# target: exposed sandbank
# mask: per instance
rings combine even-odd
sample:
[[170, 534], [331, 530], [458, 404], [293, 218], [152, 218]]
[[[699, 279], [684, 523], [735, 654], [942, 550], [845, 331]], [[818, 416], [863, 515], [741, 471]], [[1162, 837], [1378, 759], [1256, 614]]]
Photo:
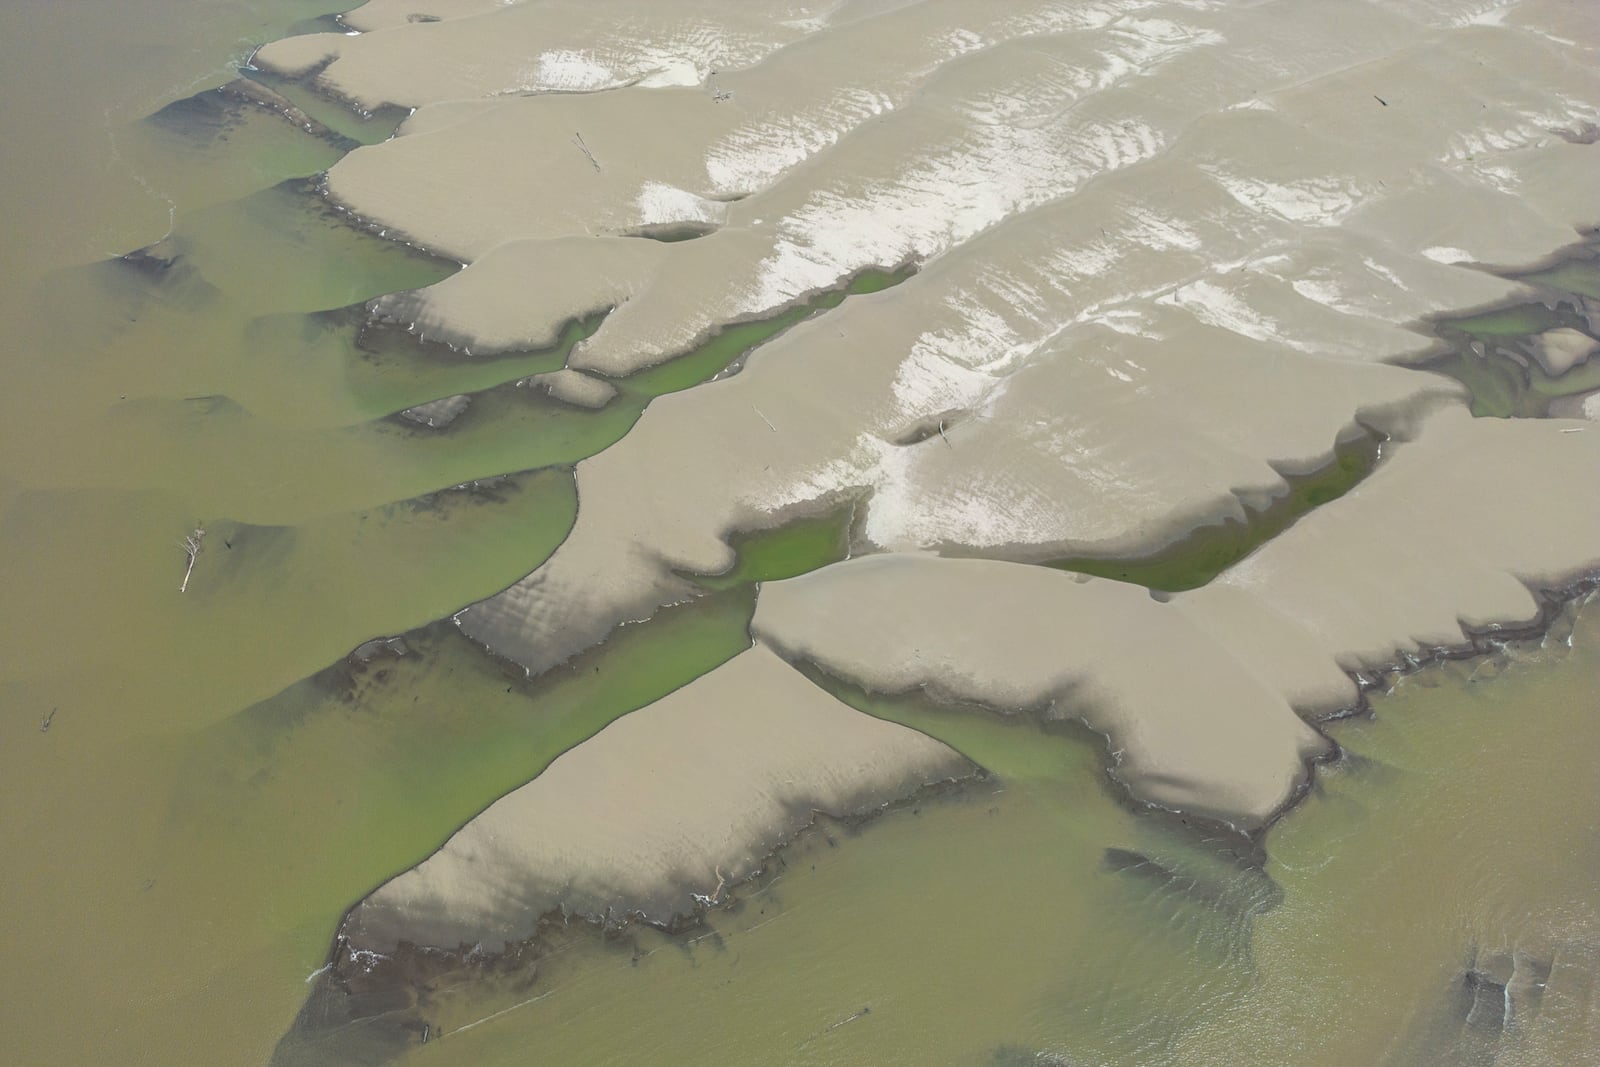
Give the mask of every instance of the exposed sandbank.
[[[294, 39], [263, 49], [257, 61], [359, 103], [419, 106], [392, 141], [353, 152], [329, 173], [328, 195], [365, 219], [470, 264], [445, 283], [381, 300], [378, 312], [475, 354], [544, 346], [573, 318], [612, 309], [549, 386], [574, 393], [677, 356], [724, 324], [772, 314], [865, 269], [914, 262], [923, 269], [897, 289], [857, 299], [768, 343], [732, 378], [655, 401], [626, 439], [578, 467], [581, 507], [572, 535], [539, 571], [457, 617], [463, 632], [537, 674], [603, 641], [618, 625], [700, 592], [688, 576], [727, 572], [736, 535], [857, 504], [856, 551], [886, 553], [766, 587], [755, 623], [760, 647], [583, 744], [351, 913], [352, 942], [377, 948], [402, 936], [442, 945], [515, 936], [550, 907], [663, 915], [749, 866], [797, 825], [770, 813], [875, 803], [948, 770], [949, 750], [855, 736], [868, 728], [772, 654], [774, 650], [888, 692], [916, 686], [1004, 710], [1048, 708], [1106, 732], [1134, 796], [1254, 829], [1285, 806], [1327, 743], [1303, 721], [1355, 702], [1355, 674], [1470, 641], [1470, 632], [1535, 620], [1539, 592], [1600, 569], [1600, 500], [1579, 490], [1600, 466], [1600, 437], [1581, 423], [1472, 420], [1460, 384], [1412, 366], [1438, 352], [1433, 339], [1403, 324], [1526, 292], [1473, 264], [1528, 264], [1596, 222], [1600, 153], [1580, 133], [1600, 120], [1600, 54], [1560, 3], [1356, 6], [1280, 2], [1237, 9], [1030, 6], [998, 15], [958, 1], [712, 14], [696, 0], [652, 7], [620, 38], [610, 9], [528, 4], [489, 11], [467, 0], [418, 25], [385, 3], [346, 20], [372, 34]], [[1287, 492], [1283, 473], [1314, 470], [1369, 432], [1395, 443], [1370, 477], [1204, 587], [1159, 603], [1141, 589], [1028, 566], [1069, 555], [1145, 555], [1201, 524], [1237, 518]], [[744, 748], [694, 729], [655, 735], [650, 724], [756, 715], [756, 692], [781, 720]], [[707, 766], [719, 767], [733, 813], [705, 793]], [[1545, 359], [1578, 361], [1581, 340], [1544, 342]], [[639, 237], [675, 226], [707, 233], [675, 244]], [[859, 778], [847, 789], [837, 761], [865, 752]]]
[[421, 865], [387, 883], [350, 913], [342, 931], [353, 947], [386, 950], [400, 940], [447, 947], [482, 945], [490, 953], [531, 936], [538, 921], [550, 912], [623, 918], [637, 913], [663, 924], [694, 910], [696, 893], [711, 897], [757, 870], [772, 850], [810, 823], [816, 810], [839, 816], [868, 812], [926, 785], [974, 774], [973, 765], [947, 747], [904, 727], [872, 718], [839, 703], [759, 646], [641, 711], [626, 716], [552, 763], [537, 779], [491, 806]]
[[[392, 142], [353, 153], [330, 172], [329, 192], [360, 214], [475, 266], [449, 288], [453, 300], [480, 286], [485, 295], [462, 317], [445, 304], [425, 312], [491, 347], [560, 322], [569, 285], [629, 297], [574, 364], [615, 374], [669, 357], [718, 324], [765, 312], [865, 268], [937, 256], [1021, 212], [1038, 240], [982, 257], [1010, 286], [995, 323], [1059, 326], [1112, 304], [1162, 297], [1263, 333], [1290, 316], [1299, 343], [1364, 358], [1396, 358], [1426, 347], [1395, 325], [1445, 306], [1462, 307], [1504, 295], [1511, 287], [1446, 269], [1419, 279], [1424, 263], [1528, 261], [1566, 242], [1591, 210], [1580, 191], [1597, 177], [1592, 152], [1551, 132], [1591, 121], [1592, 80], [1575, 55], [1532, 33], [1482, 27], [1431, 28], [1385, 10], [1286, 57], [1261, 53], [1282, 32], [1312, 33], [1321, 17], [1282, 3], [1237, 14], [1189, 14], [1191, 22], [1116, 20], [1104, 11], [1055, 24], [1011, 13], [964, 46], [952, 40], [953, 4], [917, 4], [817, 34], [726, 76], [749, 87], [721, 100], [705, 87], [465, 100], [420, 109]], [[575, 251], [564, 238], [627, 234], [667, 223], [715, 225], [712, 236], [664, 249], [610, 250], [602, 240]], [[547, 299], [525, 285], [534, 251], [489, 260], [490, 251], [515, 241], [561, 241], [545, 251], [569, 275]], [[905, 68], [856, 62], [866, 31], [874, 54], [901, 57], [878, 38], [929, 44]], [[1505, 68], [1541, 70], [1539, 82], [1482, 83], [1485, 50]], [[1395, 97], [1392, 108], [1374, 100], [1373, 85]], [[1439, 210], [1454, 197], [1474, 210]], [[1394, 54], [1397, 38], [1418, 43]]]
[[[1537, 592], [1600, 571], [1600, 501], [1566, 491], [1600, 466], [1600, 440], [1549, 421], [1478, 420], [1453, 407], [1432, 418], [1421, 441], [1401, 445], [1367, 483], [1307, 517], [1210, 585], [1158, 601], [1136, 586], [1009, 562], [891, 553], [857, 559], [763, 587], [752, 629], [758, 647], [585, 742], [476, 819], [422, 866], [399, 876], [354, 909], [341, 932], [348, 951], [385, 951], [401, 939], [453, 949], [481, 943], [486, 952], [531, 937], [536, 920], [556, 908], [583, 915], [642, 915], [666, 924], [747, 875], [818, 810], [837, 813], [871, 809], [933, 780], [960, 776], [961, 757], [919, 734], [851, 712], [778, 657], [817, 667], [869, 689], [892, 694], [918, 688], [938, 699], [1081, 720], [1108, 738], [1116, 777], [1139, 799], [1256, 830], [1285, 808], [1306, 784], [1309, 763], [1334, 750], [1306, 721], [1354, 706], [1360, 677], [1471, 645], [1478, 633], [1534, 625], [1545, 607]], [[1540, 538], [1525, 539], [1524, 516], [1539, 509], [1552, 521]], [[1436, 537], [1439, 525], [1472, 537]]]

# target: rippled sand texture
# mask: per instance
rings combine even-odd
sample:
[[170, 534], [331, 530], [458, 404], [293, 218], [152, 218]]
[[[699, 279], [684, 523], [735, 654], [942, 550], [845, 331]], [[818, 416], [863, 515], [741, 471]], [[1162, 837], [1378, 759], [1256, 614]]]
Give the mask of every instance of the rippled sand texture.
[[[1514, 297], [1521, 288], [1473, 265], [1529, 265], [1600, 222], [1600, 10], [1566, 3], [971, 3], [489, 5], [471, 1], [422, 12], [371, 3], [345, 20], [364, 34], [300, 37], [265, 47], [254, 62], [366, 107], [416, 107], [394, 140], [353, 151], [328, 173], [327, 194], [377, 227], [468, 263], [446, 282], [379, 301], [378, 313], [475, 355], [548, 344], [570, 320], [606, 313], [568, 358], [564, 388], [661, 364], [734, 322], [767, 317], [871, 268], [918, 267], [910, 281], [804, 323], [757, 352], [735, 377], [656, 401], [625, 440], [578, 466], [579, 516], [570, 537], [538, 571], [456, 619], [466, 634], [538, 674], [700, 590], [687, 577], [729, 570], [734, 535], [856, 505], [855, 553], [891, 553], [766, 590], [754, 628], [760, 642], [872, 689], [931, 691], [1011, 711], [1044, 707], [1108, 733], [1120, 776], [1137, 797], [1255, 828], [1284, 808], [1327, 743], [1300, 720], [1353, 704], [1358, 672], [1468, 643], [1476, 630], [1537, 623], [1539, 596], [1600, 568], [1600, 499], [1585, 488], [1600, 465], [1600, 433], [1574, 420], [1474, 420], [1458, 383], [1408, 367], [1438, 351], [1417, 318]], [[1372, 476], [1206, 588], [1157, 604], [1136, 587], [1089, 583], [1027, 565], [1055, 558], [1142, 556], [1287, 493], [1284, 477], [1330, 464], [1337, 446], [1373, 432], [1391, 442]], [[586, 836], [610, 831], [536, 781], [520, 804], [525, 827], [561, 815]], [[612, 767], [649, 764], [613, 727], [569, 758]], [[637, 780], [631, 801], [697, 823], [709, 809]], [[702, 713], [733, 714], [763, 692], [707, 678]], [[633, 848], [616, 833], [585, 869], [625, 868]], [[718, 744], [700, 731], [656, 755], [693, 760]], [[469, 828], [404, 889], [463, 859]], [[740, 804], [767, 788], [752, 781], [730, 795]]]
[[[1584, 617], [1559, 616], [1543, 639], [1421, 669], [1372, 699], [1372, 712], [1330, 726], [1347, 756], [1320, 771], [1315, 792], [1270, 831], [1264, 865], [1240, 865], [1176, 819], [1135, 812], [1103, 786], [1096, 747], [1056, 731], [975, 711], [876, 701], [863, 704], [961, 746], [995, 772], [992, 786], [893, 810], [858, 832], [832, 823], [785, 849], [771, 876], [737, 889], [697, 927], [672, 936], [649, 929], [558, 931], [533, 985], [492, 975], [464, 990], [459, 971], [433, 980], [417, 1010], [434, 1038], [400, 1062], [494, 1065], [544, 1062], [696, 1064], [706, 1062], [991, 1067], [1091, 1064], [1190, 1067], [1267, 1064], [1300, 1067], [1535, 1067], [1591, 1063], [1600, 1044], [1600, 854], [1592, 813], [1600, 787], [1589, 769], [1600, 750], [1600, 694], [1593, 688], [1600, 638], [1592, 597]], [[280, 1064], [354, 1062], [325, 1052]]]

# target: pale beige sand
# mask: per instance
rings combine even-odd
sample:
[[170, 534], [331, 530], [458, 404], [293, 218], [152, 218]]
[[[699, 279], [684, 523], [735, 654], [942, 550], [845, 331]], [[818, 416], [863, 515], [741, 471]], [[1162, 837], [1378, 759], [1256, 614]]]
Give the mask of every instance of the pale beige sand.
[[[1478, 303], [1486, 281], [1413, 282], [1411, 260], [1524, 262], [1566, 242], [1593, 209], [1584, 191], [1600, 180], [1594, 152], [1552, 133], [1596, 119], [1591, 51], [1508, 28], [1418, 24], [1384, 8], [1278, 3], [1225, 12], [1141, 18], [1023, 6], [962, 32], [959, 5], [924, 2], [813, 35], [724, 80], [740, 87], [726, 100], [699, 89], [538, 96], [448, 109], [448, 123], [409, 124], [405, 137], [351, 155], [331, 172], [330, 192], [362, 214], [467, 261], [509, 241], [627, 233], [672, 221], [722, 226], [712, 238], [636, 254], [642, 262], [623, 272], [631, 299], [575, 357], [586, 368], [619, 374], [677, 353], [720, 323], [769, 312], [865, 267], [940, 256], [1007, 217], [1040, 209], [1029, 228], [1054, 255], [1015, 253], [1031, 270], [999, 262], [1042, 326], [1143, 293], [1209, 303], [1205, 313], [1323, 324], [1301, 338], [1387, 359], [1418, 348], [1393, 325], [1447, 303]], [[481, 286], [492, 313], [438, 314], [457, 333], [497, 345], [561, 314], [560, 297], [521, 299], [534, 249], [451, 279], [454, 290]], [[544, 252], [597, 285], [618, 275], [613, 253], [572, 255], [569, 243]], [[1133, 273], [1115, 260], [1140, 245], [1173, 251], [1156, 275]], [[1241, 264], [1260, 284], [1244, 294], [1231, 276]], [[1516, 75], [1485, 72], [1483, 55]], [[1206, 283], [1184, 297], [1184, 279]]]
[[923, 687], [937, 700], [983, 704], [1007, 711], [1036, 710], [1053, 719], [1078, 718], [1110, 739], [1116, 773], [1138, 797], [1174, 808], [1255, 826], [1284, 805], [1303, 778], [1306, 760], [1332, 747], [1296, 715], [1280, 692], [1262, 680], [1199, 620], [1151, 598], [1142, 587], [1012, 563], [891, 554], [859, 559], [763, 588], [755, 625], [759, 639], [787, 658], [807, 661], [877, 691], [896, 693]]
[[1534, 341], [1534, 354], [1543, 368], [1551, 376], [1559, 376], [1585, 362], [1600, 350], [1600, 342], [1574, 329], [1562, 328], [1543, 332]]
[[[1526, 624], [1538, 610], [1530, 588], [1567, 581], [1600, 566], [1600, 501], [1590, 492], [1600, 440], [1589, 423], [1472, 421], [1457, 383], [1408, 367], [1436, 350], [1411, 321], [1520, 294], [1472, 264], [1529, 265], [1599, 220], [1600, 148], [1581, 142], [1600, 119], [1600, 13], [1554, 0], [1275, 1], [1246, 5], [917, 2], [728, 5], [665, 0], [620, 23], [618, 4], [452, 2], [431, 12], [381, 0], [349, 18], [371, 34], [301, 38], [262, 49], [258, 62], [317, 82], [361, 104], [418, 106], [392, 141], [353, 152], [329, 173], [329, 195], [379, 227], [468, 263], [444, 284], [380, 301], [378, 312], [474, 354], [546, 346], [573, 317], [611, 311], [547, 387], [582, 398], [599, 375], [623, 375], [684, 352], [724, 324], [773, 314], [866, 268], [918, 264], [915, 278], [805, 323], [758, 351], [735, 377], [656, 401], [625, 440], [579, 467], [580, 516], [567, 542], [532, 576], [457, 617], [464, 632], [538, 672], [698, 589], [683, 576], [728, 570], [732, 535], [855, 504], [857, 552], [892, 552], [764, 589], [757, 626], [766, 641], [881, 689], [917, 685], [1010, 710], [1048, 705], [1108, 733], [1129, 789], [1148, 800], [1256, 827], [1284, 805], [1323, 742], [1299, 719], [1355, 700], [1354, 672], [1466, 640], [1462, 627]], [[800, 825], [737, 820], [775, 795], [821, 806], [854, 775], [873, 803], [927, 777], [922, 755], [886, 741], [867, 769], [849, 767], [859, 723], [760, 648], [580, 746], [354, 913], [364, 945], [401, 933], [432, 943], [514, 936], [545, 906], [670, 912]], [[1306, 519], [1209, 587], [1159, 603], [1139, 590], [1047, 572], [1021, 562], [1062, 555], [1144, 553], [1281, 495], [1284, 475], [1327, 463], [1336, 444], [1373, 429], [1396, 439], [1368, 484]], [[766, 701], [836, 716], [814, 733], [784, 726], [735, 746], [648, 735], [702, 763], [677, 765], [629, 739], [665, 717], [747, 714]], [[706, 802], [701, 774], [736, 784], [732, 812]], [[647, 239], [678, 226], [707, 235], [672, 245]], [[594, 800], [589, 774], [629, 788]], [[934, 550], [1008, 562], [939, 561]]]
[[625, 85], [665, 86], [698, 84], [715, 70], [744, 67], [819, 26], [837, 4], [793, 0], [749, 0], [736, 4], [694, 0], [642, 5], [635, 0], [556, 0], [487, 6], [471, 1], [447, 3], [438, 13], [451, 16], [440, 22], [410, 22], [392, 5], [346, 16], [347, 26], [376, 28], [362, 35], [319, 34], [289, 38], [263, 47], [252, 61], [263, 67], [291, 75], [304, 74], [332, 60], [318, 75], [319, 84], [369, 110], [524, 92], [585, 92]]
[[646, 617], [695, 590], [678, 572], [717, 574], [733, 565], [726, 535], [861, 501], [863, 547], [906, 549], [941, 546], [1033, 558], [1152, 551], [1199, 523], [1241, 516], [1245, 505], [1262, 506], [1287, 487], [1268, 459], [1299, 471], [1330, 461], [1336, 441], [1368, 425], [1401, 434], [1419, 413], [1459, 393], [1454, 382], [1401, 369], [1297, 354], [1199, 322], [1179, 308], [1151, 308], [1148, 339], [1091, 322], [1060, 335], [1008, 376], [964, 366], [918, 344], [925, 331], [956, 323], [962, 309], [932, 270], [894, 290], [857, 300], [770, 343], [732, 379], [658, 400], [624, 441], [578, 466], [581, 508], [573, 533], [544, 567], [511, 589], [459, 615], [466, 633], [538, 672], [600, 641], [620, 621]]
[[[1282, 808], [1306, 776], [1305, 758], [1328, 748], [1295, 714], [1321, 715], [1352, 706], [1359, 697], [1352, 675], [1468, 646], [1477, 631], [1535, 623], [1542, 609], [1532, 590], [1553, 589], [1600, 568], [1600, 495], [1590, 489], [1600, 468], [1600, 437], [1554, 421], [1475, 420], [1454, 407], [1430, 419], [1418, 441], [1399, 445], [1373, 476], [1345, 497], [1309, 515], [1208, 586], [1158, 602], [1139, 587], [1009, 563], [892, 554], [855, 560], [763, 588], [754, 627], [757, 637], [787, 657], [812, 662], [871, 689], [896, 693], [921, 686], [946, 699], [1082, 719], [1111, 739], [1118, 775], [1140, 798], [1254, 827]], [[1530, 533], [1527, 515], [1541, 520]]]
[[[471, 355], [487, 355], [510, 350], [538, 350], [553, 346], [569, 321], [610, 309], [647, 287], [664, 259], [665, 245], [647, 240], [577, 236], [542, 242], [517, 241], [495, 247], [469, 268], [425, 290], [388, 294], [371, 302], [371, 312], [381, 320], [405, 324], [421, 337], [450, 345]], [[504, 280], [501, 286], [487, 286], [476, 281], [485, 274]]]
[[[1588, 120], [1600, 91], [1592, 49], [1461, 17], [1426, 26], [1406, 21], [1404, 5], [1356, 20], [1319, 5], [1281, 3], [1093, 27], [999, 42], [950, 59], [910, 101], [798, 161], [765, 189], [728, 208], [729, 223], [711, 237], [641, 253], [641, 269], [619, 273], [598, 252], [571, 258], [588, 294], [623, 277], [628, 297], [570, 361], [574, 367], [618, 374], [683, 348], [719, 321], [782, 305], [865, 265], [932, 256], [924, 272], [894, 291], [854, 302], [766, 347], [737, 379], [654, 405], [628, 440], [580, 468], [583, 509], [572, 537], [539, 573], [460, 619], [467, 632], [539, 671], [691, 591], [673, 571], [716, 572], [730, 564], [725, 535], [869, 495], [864, 533], [870, 546], [1032, 554], [1145, 552], [1282, 489], [1272, 468], [1306, 470], [1363, 421], [1392, 433], [1456, 388], [1434, 377], [1357, 363], [1414, 360], [1429, 341], [1396, 325], [1418, 315], [1506, 296], [1516, 287], [1450, 263], [1530, 260], [1567, 241], [1593, 214], [1600, 153], [1549, 131]], [[456, 162], [480, 122], [499, 132], [568, 126], [582, 113], [623, 138], [632, 99], [649, 130], [677, 105], [714, 111], [700, 96], [627, 90], [593, 97], [525, 100], [351, 157], [332, 175], [338, 196], [411, 219], [447, 246], [468, 250], [510, 232], [537, 232], [516, 254], [524, 265], [577, 217], [624, 229], [643, 221], [630, 175], [619, 190], [580, 172], [588, 163], [572, 144], [560, 147], [559, 211], [510, 203]], [[520, 271], [494, 272], [487, 258], [452, 281], [480, 307], [512, 309], [482, 320], [496, 339], [549, 330], [560, 313], [503, 297]], [[711, 179], [691, 122], [672, 145], [649, 142], [658, 170], [697, 204]], [[389, 154], [403, 179], [364, 181]], [[456, 197], [426, 193], [442, 173]], [[773, 237], [761, 259], [739, 251]], [[913, 18], [918, 5], [880, 17]]]
[[868, 813], [929, 785], [974, 774], [974, 767], [956, 752], [914, 731], [861, 714], [835, 700], [759, 645], [650, 707], [625, 717], [552, 763], [537, 779], [490, 806], [422, 864], [390, 881], [352, 910], [342, 930], [356, 947], [387, 950], [400, 938], [435, 946], [481, 945], [490, 952], [531, 935], [538, 920], [549, 911], [620, 918], [638, 912], [659, 923], [694, 910], [696, 893], [710, 897], [760, 869], [773, 850], [811, 822], [818, 811], [837, 816]]
[[534, 375], [522, 380], [519, 385], [543, 390], [553, 398], [574, 406], [589, 409], [603, 408], [617, 393], [616, 387], [605, 381], [568, 368], [557, 371]]
[[[1231, 645], [1247, 651], [1260, 631], [1302, 630], [1344, 670], [1355, 672], [1378, 668], [1433, 649], [1461, 646], [1465, 631], [1536, 622], [1541, 607], [1530, 590], [1559, 588], [1582, 576], [1600, 572], [1600, 494], [1594, 491], [1600, 464], [1600, 434], [1584, 424], [1562, 420], [1473, 419], [1462, 409], [1447, 409], [1429, 421], [1417, 439], [1396, 448], [1392, 459], [1346, 497], [1316, 511], [1204, 588], [1182, 595], [1187, 611], [1244, 594], [1270, 610], [1268, 616], [1213, 629]], [[1325, 711], [1349, 703], [1348, 689], [1312, 700], [1303, 688], [1284, 684], [1304, 710]], [[1270, 657], [1262, 656], [1255, 669], [1274, 672]]]
[[[870, 689], [892, 693], [922, 688], [935, 698], [1081, 720], [1108, 737], [1116, 773], [1136, 798], [1255, 829], [1281, 810], [1305, 782], [1308, 760], [1331, 749], [1301, 718], [1351, 706], [1359, 695], [1352, 675], [1467, 645], [1477, 632], [1534, 623], [1542, 608], [1534, 593], [1600, 569], [1600, 497], [1583, 490], [1600, 466], [1600, 436], [1561, 421], [1476, 420], [1453, 406], [1427, 420], [1418, 439], [1399, 445], [1367, 482], [1309, 516], [1207, 587], [1158, 601], [1139, 587], [1016, 563], [894, 553], [857, 559], [763, 588], [755, 621], [756, 648], [582, 744], [464, 828], [434, 857], [386, 885], [354, 911], [344, 931], [355, 948], [384, 949], [400, 938], [450, 947], [525, 938], [539, 916], [556, 907], [594, 916], [635, 911], [664, 922], [748, 874], [816, 811], [864, 811], [930, 782], [963, 774], [960, 757], [919, 734], [848, 711], [773, 655], [813, 664]], [[1540, 515], [1539, 536], [1528, 537], [1528, 514]]]

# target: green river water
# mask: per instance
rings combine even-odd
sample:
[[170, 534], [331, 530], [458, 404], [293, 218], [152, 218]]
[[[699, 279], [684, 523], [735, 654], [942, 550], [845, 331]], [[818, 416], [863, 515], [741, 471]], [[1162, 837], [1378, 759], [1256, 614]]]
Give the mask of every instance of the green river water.
[[[344, 150], [255, 108], [161, 109], [231, 78], [259, 41], [318, 26], [316, 0], [0, 1], [0, 1063], [34, 1064], [339, 1062], [372, 1046], [301, 1037], [296, 1019], [344, 909], [606, 722], [701, 674], [745, 647], [754, 583], [830, 559], [841, 549], [840, 522], [818, 522], [742, 546], [740, 567], [697, 602], [624, 630], [605, 648], [530, 684], [480, 653], [439, 620], [534, 568], [562, 540], [577, 504], [570, 465], [624, 435], [650, 397], [700, 382], [801, 312], [725, 334], [708, 349], [625, 383], [620, 401], [599, 414], [575, 411], [506, 384], [560, 363], [561, 351], [470, 362], [391, 336], [360, 337], [350, 308], [455, 268], [350, 228], [304, 182]], [[1375, 702], [1376, 715], [1333, 726], [1354, 757], [1325, 769], [1308, 801], [1266, 837], [1265, 865], [1243, 862], [1239, 843], [1138, 811], [1109, 786], [1092, 738], [848, 693], [869, 709], [946, 739], [993, 772], [976, 787], [906, 805], [865, 826], [821, 826], [700, 930], [605, 939], [575, 927], [536, 972], [432, 989], [416, 1010], [437, 1038], [402, 1053], [419, 1063], [1583, 1063], [1600, 1044], [1589, 976], [1600, 965], [1600, 611], [1490, 660], [1430, 667]], [[1515, 952], [1517, 1011], [1492, 1027], [1462, 975], [1477, 961]], [[476, 397], [449, 431], [430, 431], [394, 417], [401, 409], [454, 392]], [[368, 638], [405, 633], [407, 655], [343, 658]], [[386, 135], [320, 106], [317, 115], [355, 141]], [[182, 537], [206, 530], [187, 590]], [[142, 263], [116, 256], [160, 241]], [[1517, 984], [1549, 972], [1537, 998]]]

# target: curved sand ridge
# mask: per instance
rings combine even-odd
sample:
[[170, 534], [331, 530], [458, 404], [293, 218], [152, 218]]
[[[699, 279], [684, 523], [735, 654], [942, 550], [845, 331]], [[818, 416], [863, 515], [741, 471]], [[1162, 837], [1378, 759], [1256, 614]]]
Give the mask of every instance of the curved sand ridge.
[[[858, 502], [857, 549], [891, 551], [763, 589], [755, 650], [581, 745], [351, 913], [352, 943], [382, 949], [399, 935], [437, 945], [524, 935], [548, 907], [670, 915], [803, 825], [802, 811], [870, 806], [945, 774], [955, 754], [890, 731], [860, 750], [869, 721], [800, 679], [775, 650], [862, 683], [1082, 718], [1107, 734], [1134, 795], [1253, 828], [1283, 808], [1326, 743], [1299, 718], [1348, 706], [1358, 695], [1349, 673], [1466, 641], [1466, 628], [1530, 623], [1538, 588], [1559, 586], [1600, 567], [1600, 501], [1584, 490], [1600, 465], [1600, 436], [1579, 424], [1470, 420], [1455, 382], [1406, 368], [1431, 342], [1399, 325], [1436, 311], [1505, 299], [1518, 287], [1459, 263], [1529, 263], [1596, 221], [1600, 150], [1581, 141], [1600, 117], [1600, 15], [1550, 0], [1521, 3], [1024, 4], [913, 3], [714, 13], [696, 2], [649, 5], [635, 33], [554, 3], [493, 10], [465, 0], [442, 23], [398, 24], [394, 5], [369, 5], [376, 33], [280, 42], [258, 61], [317, 79], [357, 102], [423, 104], [390, 143], [355, 151], [329, 174], [329, 194], [378, 225], [470, 262], [446, 283], [381, 301], [379, 311], [474, 352], [543, 345], [570, 318], [614, 307], [568, 371], [618, 375], [671, 358], [726, 322], [763, 316], [869, 267], [918, 262], [921, 272], [894, 290], [852, 300], [763, 347], [735, 377], [656, 401], [624, 441], [580, 465], [578, 525], [545, 566], [457, 619], [465, 633], [539, 672], [697, 590], [682, 574], [725, 572], [731, 535]], [[1282, 474], [1311, 470], [1368, 428], [1395, 440], [1372, 477], [1206, 587], [1159, 603], [1140, 589], [1031, 567], [1017, 560], [1142, 554], [1283, 493]], [[794, 714], [747, 745], [716, 740], [718, 716], [757, 715], [770, 701]], [[525, 71], [545, 47], [598, 58], [586, 79]], [[710, 805], [692, 767], [739, 767]], [[710, 232], [672, 245], [635, 237], [679, 226]], [[635, 83], [603, 94], [495, 97]], [[682, 715], [695, 727], [630, 742]], [[928, 549], [1011, 561], [938, 560]], [[583, 785], [601, 770], [626, 791]]]

